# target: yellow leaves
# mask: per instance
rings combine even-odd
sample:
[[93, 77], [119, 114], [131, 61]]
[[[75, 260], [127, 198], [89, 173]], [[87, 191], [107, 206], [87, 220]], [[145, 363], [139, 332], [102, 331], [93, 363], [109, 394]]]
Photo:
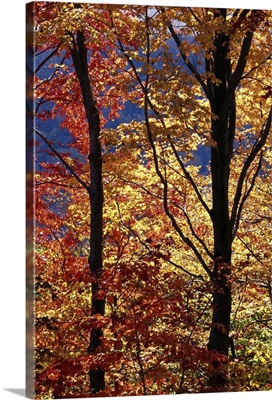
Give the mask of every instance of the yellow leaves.
[[215, 74], [211, 72], [207, 72], [201, 76], [205, 77], [204, 78], [209, 80], [209, 81], [217, 86], [218, 86], [222, 83], [220, 79], [216, 78]]
[[263, 365], [265, 363], [266, 364], [268, 360], [266, 359], [268, 358], [266, 358], [261, 355], [258, 359], [258, 361], [260, 361]]
[[89, 222], [89, 211], [84, 202], [81, 208], [80, 205], [76, 204], [71, 204], [67, 209], [67, 224], [70, 228], [77, 227], [77, 229], [79, 225], [84, 225], [84, 224]]
[[53, 63], [53, 68], [65, 70], [63, 71], [69, 71], [70, 68], [68, 68], [70, 67], [64, 64], [60, 64], [56, 63], [54, 65]]
[[[131, 46], [125, 55], [138, 64], [136, 70], [141, 79], [136, 89], [132, 78], [133, 68], [127, 70], [126, 61], [116, 58], [117, 51], [107, 52], [109, 63], [96, 51], [97, 58], [91, 58], [90, 72], [100, 108], [113, 104], [115, 98], [122, 102], [126, 101], [125, 88], [132, 98], [137, 90], [134, 102], [141, 106], [141, 118], [145, 99], [142, 88], [147, 74], [149, 79], [148, 96], [149, 120], [140, 122], [133, 120], [102, 132], [101, 141], [103, 148], [103, 177], [105, 196], [104, 215], [104, 267], [106, 273], [114, 269], [114, 277], [127, 273], [128, 279], [117, 282], [108, 280], [99, 294], [103, 298], [109, 281], [113, 289], [108, 296], [108, 312], [112, 312], [118, 292], [124, 305], [137, 305], [133, 298], [141, 298], [125, 288], [136, 281], [140, 290], [165, 285], [169, 298], [182, 287], [182, 267], [196, 274], [204, 273], [188, 245], [184, 244], [165, 213], [166, 206], [175, 219], [181, 232], [195, 244], [208, 266], [212, 258], [208, 254], [213, 248], [213, 229], [210, 215], [199, 204], [199, 200], [186, 173], [190, 174], [208, 208], [212, 209], [212, 188], [210, 176], [202, 175], [200, 167], [192, 165], [193, 153], [201, 143], [217, 148], [218, 143], [209, 136], [212, 122], [218, 120], [218, 115], [211, 114], [208, 101], [196, 78], [179, 59], [178, 48], [174, 50], [162, 45], [168, 40], [164, 19], [149, 19], [155, 30], [150, 32], [151, 60], [146, 66], [147, 53], [145, 21], [139, 19], [133, 21], [125, 39], [137, 39], [141, 48], [139, 52]], [[44, 275], [44, 285], [39, 294], [39, 316], [44, 317], [47, 307], [52, 307], [48, 316], [62, 319], [70, 335], [74, 333], [68, 322], [89, 315], [91, 295], [89, 286], [83, 282], [84, 270], [88, 268], [89, 205], [85, 195], [70, 185], [71, 178], [63, 180], [55, 174], [56, 184], [64, 183], [70, 198], [64, 218], [53, 221], [46, 216], [40, 221], [50, 227], [50, 233], [43, 227], [37, 252], [38, 268]], [[271, 196], [252, 191], [252, 201], [245, 206], [240, 228], [245, 245], [235, 240], [233, 248], [233, 302], [235, 309], [232, 318], [237, 325], [240, 319], [250, 326], [254, 322], [258, 335], [260, 330], [254, 317], [266, 321], [266, 310], [259, 306], [257, 313], [254, 307], [269, 296], [262, 291], [269, 275], [269, 220], [259, 221], [260, 215], [267, 217], [269, 210], [262, 203], [268, 204]], [[242, 144], [237, 150], [232, 164], [228, 199], [233, 200], [237, 180], [244, 160], [239, 151], [247, 156], [253, 135], [257, 138], [267, 111], [267, 102], [262, 97], [262, 88], [269, 84], [269, 64], [263, 64], [268, 52], [254, 48], [252, 55], [248, 58], [247, 69], [237, 92], [237, 142]], [[196, 67], [201, 71], [206, 59], [212, 61], [214, 32], [228, 32], [230, 17], [226, 23], [222, 18], [215, 18], [212, 10], [193, 9], [194, 14], [187, 9], [181, 11], [170, 9], [166, 15], [177, 20], [180, 37], [195, 37], [197, 42], [184, 41], [180, 49], [189, 57], [194, 54]], [[64, 4], [52, 19], [39, 28], [39, 40], [46, 42], [48, 35], [57, 40], [67, 31], [84, 27], [89, 45], [102, 46], [105, 37], [113, 39], [116, 30], [110, 30], [103, 25], [106, 16], [100, 8], [84, 6], [78, 11], [72, 6]], [[249, 343], [251, 350], [244, 355], [248, 364], [240, 363], [236, 374], [245, 374], [250, 388], [259, 388], [258, 372], [262, 373], [271, 355], [265, 347], [258, 348], [254, 341]], [[71, 131], [81, 145], [82, 155], [87, 155], [83, 132], [84, 116], [78, 114], [77, 101], [65, 95], [76, 92], [77, 87], [70, 82], [61, 86], [62, 101], [73, 100], [72, 107], [64, 110], [69, 120]], [[232, 40], [229, 56], [234, 62], [242, 45], [236, 35]], [[222, 83], [211, 71], [200, 76], [214, 89]], [[204, 346], [205, 327], [200, 322], [197, 334], [188, 328], [187, 337], [192, 335]], [[156, 173], [152, 152], [147, 133], [152, 137], [162, 178]], [[128, 26], [123, 13], [112, 5], [114, 20], [123, 19], [117, 27]], [[161, 271], [169, 272], [168, 279], [178, 271], [176, 281], [172, 288], [164, 282]], [[206, 302], [210, 300], [208, 285], [197, 294]], [[263, 190], [268, 187], [263, 175], [261, 180], [255, 180]], [[105, 320], [97, 314], [97, 323], [104, 327]], [[186, 311], [195, 305], [193, 298], [186, 306]], [[159, 273], [151, 277], [150, 271], [158, 267]], [[254, 375], [247, 371], [251, 362], [254, 367]], [[192, 278], [190, 293], [194, 293], [196, 287]], [[168, 264], [169, 260], [179, 266], [179, 271]], [[68, 69], [63, 65], [54, 63], [54, 68]], [[244, 191], [250, 186], [250, 181], [246, 181]], [[254, 258], [252, 251], [252, 244], [257, 251]], [[78, 340], [78, 336], [72, 340], [74, 347]], [[119, 69], [125, 69], [123, 74], [116, 74]], [[256, 47], [262, 38], [257, 36]], [[75, 165], [71, 157], [68, 165]], [[267, 150], [266, 157], [269, 166], [269, 154]], [[82, 168], [88, 172], [88, 163]], [[80, 125], [80, 132], [76, 131], [76, 125]], [[57, 289], [50, 281], [58, 283]], [[187, 171], [181, 165], [184, 160]], [[42, 180], [41, 173], [35, 179]], [[198, 165], [203, 165], [199, 156]], [[48, 176], [47, 185], [52, 184]], [[205, 252], [203, 242], [209, 251]], [[245, 331], [241, 328], [237, 335]]]

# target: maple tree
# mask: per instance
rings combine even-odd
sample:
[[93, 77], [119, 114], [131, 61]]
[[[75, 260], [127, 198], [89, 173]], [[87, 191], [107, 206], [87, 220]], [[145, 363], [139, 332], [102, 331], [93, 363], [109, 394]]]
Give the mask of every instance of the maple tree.
[[[271, 376], [263, 370], [269, 360], [269, 350], [266, 343], [270, 338], [271, 276], [269, 238], [271, 215], [268, 198], [271, 193], [271, 91], [269, 76], [271, 65], [270, 11], [101, 5], [35, 2], [35, 47], [36, 59], [35, 84], [36, 114], [35, 239], [35, 304], [36, 396], [67, 397], [85, 397], [89, 395], [137, 395], [231, 390], [267, 389], [271, 387]], [[125, 115], [128, 104], [133, 104], [135, 116], [124, 124], [119, 114]], [[257, 341], [252, 338], [258, 326], [263, 327]], [[115, 128], [109, 128], [109, 121], [115, 121]], [[239, 348], [240, 360], [235, 359]], [[229, 361], [229, 347], [233, 355]]]
[[[62, 51], [62, 45], [67, 46], [66, 55], [68, 50], [72, 60], [79, 85], [75, 89], [72, 81], [67, 86], [68, 96], [80, 96], [78, 92], [79, 86], [83, 101], [79, 112], [86, 114], [88, 126], [89, 153], [88, 158], [90, 175], [89, 184], [77, 174], [73, 166], [69, 165], [37, 128], [35, 133], [42, 138], [76, 179], [88, 192], [90, 205], [90, 254], [88, 260], [93, 280], [92, 285], [92, 315], [104, 314], [105, 300], [98, 297], [98, 279], [103, 267], [102, 262], [102, 223], [103, 197], [102, 174], [102, 157], [100, 141], [100, 118], [94, 97], [93, 89], [90, 81], [86, 42], [89, 38], [84, 36], [81, 26], [84, 9], [78, 4], [47, 5], [43, 4], [37, 9], [36, 18], [37, 25], [41, 25], [41, 30], [50, 28], [51, 20], [57, 18], [60, 24], [55, 26], [62, 31], [57, 35], [53, 35], [50, 31], [50, 37], [46, 36], [47, 46], [56, 47], [36, 68], [36, 72], [54, 55]], [[91, 391], [98, 391], [104, 388], [104, 370], [90, 371]], [[95, 49], [92, 57], [98, 71], [92, 72], [93, 76], [107, 65], [99, 54], [105, 47], [109, 52], [110, 40], [104, 41], [103, 46], [99, 47], [99, 52]], [[90, 343], [88, 350], [91, 354], [100, 344], [101, 328], [93, 328], [91, 332]], [[45, 101], [50, 101], [47, 84], [46, 92], [44, 96], [44, 82], [40, 82], [37, 93], [40, 98], [39, 107]], [[78, 131], [77, 121], [66, 121], [66, 126], [70, 132], [74, 130], [81, 135]], [[40, 23], [40, 15], [44, 18], [43, 10], [46, 11], [47, 20]], [[94, 21], [94, 15], [87, 15], [86, 24], [89, 20]], [[90, 47], [94, 50], [98, 45], [97, 40]], [[99, 20], [94, 28], [99, 30]], [[54, 96], [54, 100], [59, 106], [59, 101]], [[105, 77], [105, 85], [110, 83]], [[61, 88], [61, 102], [63, 98], [63, 92]], [[113, 55], [112, 63], [117, 56]], [[114, 106], [111, 112], [114, 116]], [[55, 78], [52, 85], [56, 85]], [[80, 145], [87, 145], [85, 141]], [[91, 70], [94, 64], [90, 63]], [[55, 88], [52, 88], [56, 97]], [[102, 106], [106, 106], [105, 100]], [[68, 21], [71, 26], [67, 26]], [[61, 85], [61, 81], [56, 84]], [[36, 39], [39, 40], [39, 34]], [[51, 80], [50, 76], [47, 82]], [[58, 68], [62, 68], [61, 64]]]

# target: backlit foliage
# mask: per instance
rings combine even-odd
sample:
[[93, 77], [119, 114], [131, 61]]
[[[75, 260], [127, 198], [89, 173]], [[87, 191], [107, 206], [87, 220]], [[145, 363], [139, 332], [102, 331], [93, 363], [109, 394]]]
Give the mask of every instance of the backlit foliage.
[[[234, 340], [236, 357], [228, 360], [228, 391], [271, 390], [271, 313], [272, 301], [271, 266], [271, 134], [262, 146], [261, 156], [254, 158], [241, 183], [240, 177], [248, 158], [266, 126], [271, 105], [271, 11], [245, 13], [241, 10], [227, 10], [226, 20], [212, 9], [75, 4], [71, 3], [35, 2], [35, 108], [36, 128], [47, 141], [36, 135], [35, 207], [35, 374], [37, 398], [89, 397], [88, 374], [90, 368], [104, 368], [107, 385], [101, 396], [191, 393], [210, 391], [208, 380], [212, 372], [211, 361], [217, 362], [218, 369], [222, 369], [227, 357], [214, 351], [207, 350], [212, 314], [212, 269], [213, 265], [212, 186], [209, 149], [216, 148], [218, 144], [211, 136], [211, 122], [219, 118], [212, 103], [212, 91], [221, 85], [212, 68], [215, 36], [223, 33], [229, 35], [230, 41], [226, 62], [230, 60], [232, 73], [236, 72], [245, 32], [254, 32], [244, 71], [235, 90], [236, 112], [236, 126], [228, 189], [230, 214], [234, 216], [231, 275], [232, 293], [231, 336]], [[94, 280], [88, 266], [90, 217], [88, 198], [84, 185], [90, 174], [88, 160], [89, 139], [84, 107], [69, 49], [76, 30], [83, 30], [88, 51], [89, 71], [92, 88], [101, 119], [101, 141], [103, 154], [104, 215], [103, 240], [104, 271], [99, 278], [98, 298], [106, 300], [106, 315], [91, 315], [91, 285]], [[102, 344], [95, 354], [86, 354], [92, 327], [103, 328]], [[241, 198], [236, 202], [240, 182]], [[126, 112], [133, 107], [133, 114]]]

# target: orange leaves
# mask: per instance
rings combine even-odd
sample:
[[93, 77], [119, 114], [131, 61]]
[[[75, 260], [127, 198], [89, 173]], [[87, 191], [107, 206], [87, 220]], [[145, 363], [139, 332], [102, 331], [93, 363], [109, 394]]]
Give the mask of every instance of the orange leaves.
[[[99, 276], [89, 274], [90, 224], [89, 193], [70, 172], [38, 143], [38, 163], [35, 192], [35, 207], [36, 359], [37, 395], [48, 397], [89, 395], [87, 372], [101, 368], [106, 370], [107, 387], [101, 395], [165, 394], [206, 390], [206, 379], [210, 372], [210, 360], [223, 363], [222, 355], [205, 351], [212, 308], [212, 286], [202, 266], [213, 266], [212, 179], [210, 175], [209, 154], [200, 151], [206, 146], [219, 151], [220, 142], [211, 139], [211, 125], [218, 123], [220, 116], [211, 112], [209, 95], [221, 88], [224, 80], [217, 77], [214, 68], [215, 36], [231, 34], [228, 52], [222, 63], [229, 62], [233, 69], [225, 83], [229, 85], [239, 58], [244, 30], [255, 29], [254, 38], [244, 73], [236, 91], [237, 119], [228, 190], [229, 202], [233, 201], [240, 172], [266, 117], [270, 99], [271, 37], [266, 24], [267, 13], [251, 12], [246, 15], [229, 10], [225, 19], [212, 9], [170, 8], [166, 9], [135, 6], [54, 4], [41, 2], [36, 5], [37, 48], [45, 57], [56, 48], [53, 58], [38, 66], [35, 79], [38, 123], [47, 130], [48, 140], [58, 148], [65, 147], [61, 153], [71, 168], [88, 187], [90, 180], [89, 155], [91, 151], [85, 110], [69, 52], [72, 37], [78, 29], [83, 29], [88, 53], [88, 70], [95, 103], [102, 120], [100, 142], [103, 148], [104, 216], [103, 239], [103, 270]], [[240, 226], [241, 235], [233, 242], [233, 324], [237, 340], [243, 341], [242, 334], [252, 335], [248, 326], [255, 324], [257, 332], [267, 330], [270, 272], [269, 257], [271, 253], [270, 238], [270, 153], [268, 145], [263, 153], [266, 167], [256, 181], [257, 187], [244, 211]], [[95, 354], [86, 355], [91, 329], [103, 330], [103, 339]], [[258, 365], [257, 372], [261, 371], [267, 352], [265, 347], [248, 354]], [[107, 315], [96, 314], [90, 317], [92, 300], [105, 300]], [[175, 32], [182, 41], [178, 46], [169, 35], [169, 27], [172, 20]], [[251, 375], [248, 387], [257, 388], [259, 384]], [[249, 187], [252, 170], [242, 188], [245, 193]], [[91, 287], [97, 283], [99, 287], [92, 299]], [[105, 129], [113, 118], [117, 127]], [[126, 119], [118, 124], [119, 114]], [[265, 308], [259, 307], [265, 298]]]

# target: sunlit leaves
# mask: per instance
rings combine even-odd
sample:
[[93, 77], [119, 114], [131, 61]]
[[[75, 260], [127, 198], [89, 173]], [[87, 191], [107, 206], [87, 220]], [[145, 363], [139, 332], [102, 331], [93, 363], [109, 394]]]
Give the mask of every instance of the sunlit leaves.
[[[227, 10], [225, 19], [212, 9], [98, 5], [40, 2], [36, 7], [36, 51], [46, 56], [55, 48], [54, 59], [42, 64], [42, 58], [37, 58], [37, 73], [35, 79], [35, 93], [37, 124], [47, 130], [48, 140], [59, 148], [71, 171], [59, 161], [54, 162], [55, 153], [37, 142], [37, 173], [35, 177], [35, 278], [36, 323], [35, 328], [37, 396], [88, 396], [87, 374], [90, 368], [105, 368], [107, 389], [100, 395], [110, 396], [199, 392], [206, 391], [213, 357], [219, 364], [224, 360], [220, 354], [207, 352], [206, 345], [211, 325], [213, 282], [209, 273], [213, 267], [213, 184], [210, 172], [210, 153], [203, 155], [207, 148], [220, 151], [219, 144], [211, 135], [211, 126], [221, 118], [214, 111], [211, 98], [222, 83], [213, 67], [216, 37], [230, 38], [225, 62], [231, 62], [231, 73], [225, 84], [229, 87], [237, 65], [244, 35], [248, 28], [254, 30], [252, 45], [241, 80], [235, 91], [236, 111], [234, 146], [231, 156], [228, 193], [230, 213], [241, 170], [260, 134], [268, 115], [270, 105], [271, 37], [268, 26], [272, 13], [258, 14]], [[258, 390], [271, 388], [271, 377], [266, 367], [271, 356], [268, 346], [271, 336], [271, 243], [271, 137], [267, 137], [261, 160], [257, 157], [246, 173], [241, 190], [244, 199], [251, 186], [257, 166], [261, 168], [240, 216], [239, 225], [232, 248], [232, 287], [233, 309], [231, 317], [232, 331], [238, 357], [229, 364], [230, 390]], [[91, 286], [96, 280], [89, 270], [89, 199], [95, 193], [88, 193], [79, 181], [90, 183], [89, 155], [91, 150], [84, 106], [69, 51], [73, 43], [72, 39], [78, 29], [83, 29], [88, 50], [89, 74], [95, 101], [101, 117], [100, 141], [103, 149], [104, 212], [103, 271], [99, 277], [99, 288], [95, 299], [105, 299], [106, 315], [95, 314], [91, 318]], [[103, 342], [94, 355], [86, 356], [91, 328], [103, 329]], [[170, 38], [170, 21], [180, 41], [180, 46]], [[127, 104], [133, 104], [135, 115], [125, 115]], [[108, 122], [114, 120], [116, 127], [108, 128]], [[54, 130], [46, 123], [54, 121]]]

